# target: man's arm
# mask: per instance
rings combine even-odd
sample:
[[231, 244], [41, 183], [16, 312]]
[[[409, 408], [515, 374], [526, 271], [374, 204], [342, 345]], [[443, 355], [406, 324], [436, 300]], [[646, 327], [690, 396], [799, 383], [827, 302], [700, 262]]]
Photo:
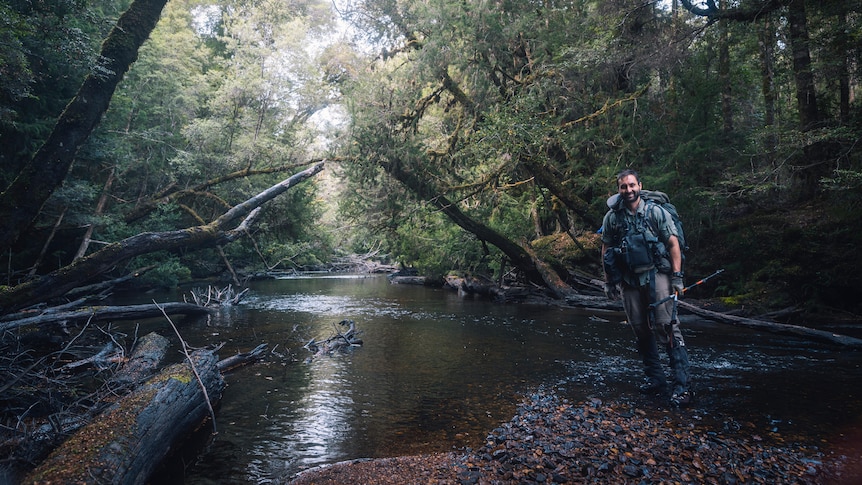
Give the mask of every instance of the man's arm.
[[[607, 247], [605, 243], [602, 243], [601, 252], [601, 256], [603, 260], [607, 250]], [[608, 280], [608, 276], [607, 273], [604, 269], [604, 264], [602, 265], [603, 271], [604, 280], [607, 284]]]
[[682, 271], [682, 262], [681, 251], [678, 238], [674, 235], [671, 235], [668, 239], [668, 250], [670, 258], [671, 268], [673, 273], [680, 272]]

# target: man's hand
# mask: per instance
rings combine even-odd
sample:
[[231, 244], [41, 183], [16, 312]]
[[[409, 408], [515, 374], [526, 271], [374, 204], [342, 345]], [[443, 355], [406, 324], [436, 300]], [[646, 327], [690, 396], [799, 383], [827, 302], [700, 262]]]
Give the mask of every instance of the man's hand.
[[604, 287], [604, 291], [607, 298], [613, 301], [621, 300], [621, 291], [619, 285], [615, 284], [605, 283]]
[[673, 291], [679, 295], [677, 296], [682, 296], [685, 288], [683, 278], [683, 274], [679, 272], [672, 274], [671, 281], [671, 286]]

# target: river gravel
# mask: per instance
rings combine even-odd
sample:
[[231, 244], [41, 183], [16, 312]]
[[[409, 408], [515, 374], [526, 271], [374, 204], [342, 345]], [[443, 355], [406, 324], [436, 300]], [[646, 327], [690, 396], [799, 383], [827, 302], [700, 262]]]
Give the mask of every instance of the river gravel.
[[823, 450], [811, 444], [786, 443], [780, 435], [760, 436], [735, 424], [721, 427], [694, 419], [691, 414], [664, 407], [648, 408], [639, 403], [621, 401], [605, 402], [595, 398], [575, 405], [549, 390], [528, 395], [512, 419], [491, 432], [480, 449], [428, 455], [356, 460], [308, 470], [296, 475], [289, 483], [295, 485], [359, 483], [368, 484], [490, 484], [599, 483], [628, 484], [656, 483], [679, 484], [858, 484], [862, 475], [858, 449]]

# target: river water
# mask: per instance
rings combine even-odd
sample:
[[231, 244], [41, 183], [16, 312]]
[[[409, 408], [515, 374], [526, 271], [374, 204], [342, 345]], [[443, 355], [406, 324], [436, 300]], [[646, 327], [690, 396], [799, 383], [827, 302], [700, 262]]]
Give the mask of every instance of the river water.
[[[209, 318], [178, 321], [182, 336], [193, 346], [224, 342], [221, 358], [267, 343], [271, 351], [262, 362], [230, 373], [216, 420], [217, 434], [182, 475], [175, 470], [169, 474], [173, 483], [279, 483], [306, 468], [357, 458], [395, 456], [478, 447], [490, 431], [513, 416], [522, 395], [550, 385], [573, 400], [626, 398], [644, 406], [663, 407], [665, 403], [636, 395], [642, 376], [632, 333], [621, 314], [584, 312], [536, 305], [498, 304], [440, 289], [390, 284], [385, 277], [340, 275], [255, 281], [244, 301]], [[862, 354], [825, 345], [688, 318], [684, 328], [698, 400], [692, 408], [676, 411], [722, 425], [750, 429], [753, 434], [824, 445], [844, 440], [862, 424]], [[301, 346], [311, 338], [323, 339], [335, 333], [337, 321], [354, 320], [365, 344], [340, 353], [308, 360], [311, 354]], [[173, 338], [173, 330], [156, 321], [138, 332], [156, 330]]]

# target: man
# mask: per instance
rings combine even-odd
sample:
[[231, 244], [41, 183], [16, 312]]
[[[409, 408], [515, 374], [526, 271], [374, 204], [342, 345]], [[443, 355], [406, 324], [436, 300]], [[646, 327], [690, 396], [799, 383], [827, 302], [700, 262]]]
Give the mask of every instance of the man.
[[672, 381], [671, 404], [681, 407], [690, 404], [693, 396], [689, 388], [689, 362], [684, 342], [674, 310], [675, 302], [671, 299], [660, 305], [651, 305], [675, 292], [681, 295], [683, 291], [682, 254], [675, 225], [669, 213], [659, 205], [645, 200], [641, 196], [642, 184], [636, 171], [627, 169], [617, 175], [618, 194], [608, 199], [609, 210], [605, 215], [602, 227], [602, 254], [605, 261], [605, 293], [612, 301], [622, 298], [626, 315], [636, 334], [638, 351], [643, 361], [647, 382], [641, 388], [642, 392], [650, 394], [667, 394], [668, 386], [658, 351], [659, 343], [669, 354]]

